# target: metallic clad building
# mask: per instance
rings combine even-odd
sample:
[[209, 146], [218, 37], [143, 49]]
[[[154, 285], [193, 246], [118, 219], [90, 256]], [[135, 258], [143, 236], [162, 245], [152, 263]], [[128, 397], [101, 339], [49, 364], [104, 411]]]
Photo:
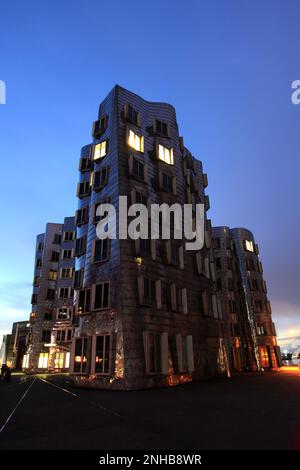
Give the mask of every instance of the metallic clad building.
[[72, 333], [73, 291], [74, 256], [74, 246], [75, 234], [74, 217], [66, 217], [63, 224], [47, 223], [45, 233], [37, 236], [32, 301], [32, 312], [30, 316], [30, 332], [28, 337], [26, 354], [23, 361], [23, 369], [28, 372], [47, 371], [60, 371], [69, 369], [70, 348]]
[[200, 252], [185, 251], [183, 240], [154, 240], [150, 241], [117, 239], [105, 243], [96, 237], [97, 205], [101, 202], [111, 202], [119, 215], [119, 195], [128, 196], [128, 205], [135, 202], [149, 203], [189, 203], [194, 205], [201, 202], [209, 209], [209, 200], [205, 192], [207, 178], [202, 169], [202, 163], [193, 157], [180, 138], [174, 109], [170, 104], [148, 102], [117, 85], [100, 105], [98, 118], [93, 127], [93, 143], [83, 147], [79, 166], [80, 176], [77, 191], [78, 201], [77, 222], [75, 288], [77, 326], [72, 344], [71, 369], [76, 384], [100, 388], [135, 389], [156, 386], [166, 386], [192, 380], [226, 373], [226, 357], [223, 339], [221, 302], [216, 293], [214, 256], [211, 241], [211, 223], [206, 217], [205, 246]]

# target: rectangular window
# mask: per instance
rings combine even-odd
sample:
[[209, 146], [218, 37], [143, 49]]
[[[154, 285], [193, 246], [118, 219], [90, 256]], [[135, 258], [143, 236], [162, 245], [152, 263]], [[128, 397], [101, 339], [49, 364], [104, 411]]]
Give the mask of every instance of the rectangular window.
[[135, 192], [135, 201], [134, 203], [138, 204], [142, 204], [146, 206], [147, 208], [148, 200], [147, 196], [140, 192], [141, 191], [134, 190]]
[[156, 286], [155, 281], [148, 278], [144, 277], [144, 303], [150, 305], [155, 304], [156, 300]]
[[78, 289], [81, 288], [82, 284], [83, 276], [83, 269], [78, 269], [80, 270], [76, 270], [74, 276], [74, 289]]
[[64, 241], [73, 241], [74, 239], [74, 233], [75, 235], [74, 231], [65, 231], [64, 234]]
[[50, 262], [58, 262], [59, 260], [59, 252], [53, 251], [52, 251], [51, 255]]
[[138, 112], [129, 104], [128, 103], [125, 105], [125, 109], [124, 111], [125, 115], [125, 119], [130, 122], [138, 126], [140, 125], [140, 116]]
[[80, 314], [90, 312], [90, 289], [82, 289], [84, 290], [80, 290], [79, 294], [78, 305], [77, 313]]
[[37, 303], [37, 294], [33, 293], [35, 294], [32, 294], [31, 299], [31, 303], [33, 304]]
[[88, 171], [91, 169], [91, 161], [89, 157], [82, 157], [80, 160], [79, 167], [79, 171], [83, 172]]
[[73, 268], [62, 268], [61, 271], [61, 279], [68, 279], [72, 278], [73, 274]]
[[72, 309], [67, 307], [60, 307], [62, 308], [58, 308], [57, 315], [57, 319], [63, 321], [70, 320], [71, 318], [71, 313]]
[[58, 275], [57, 271], [53, 270], [51, 270], [49, 271], [48, 280], [52, 281], [56, 281], [57, 279], [57, 273]]
[[47, 369], [48, 365], [48, 353], [41, 353], [39, 354], [38, 367], [40, 369]]
[[37, 268], [41, 268], [42, 266], [42, 261], [39, 257], [36, 261], [36, 266]]
[[100, 309], [104, 309], [109, 307], [109, 283], [110, 282], [106, 281], [93, 285], [94, 291], [94, 298], [93, 307], [95, 310]]
[[129, 130], [128, 137], [128, 145], [135, 150], [140, 152], [144, 152], [144, 137], [138, 135], [131, 130]]
[[93, 216], [93, 223], [96, 224], [107, 215], [107, 211], [106, 213], [105, 211], [103, 216], [97, 215], [97, 210], [100, 205], [105, 204], [109, 204], [110, 202], [110, 198], [107, 198], [95, 203], [94, 207]]
[[73, 293], [71, 288], [60, 288], [59, 291], [59, 298], [67, 298], [71, 297]]
[[87, 372], [87, 367], [88, 357], [87, 358], [88, 351], [88, 338], [77, 338], [75, 341], [75, 346], [74, 367], [74, 372], [77, 373], [83, 373]]
[[107, 128], [108, 122], [108, 116], [104, 116], [93, 123], [93, 127], [92, 132], [93, 137], [97, 139], [104, 133]]
[[265, 328], [263, 323], [257, 323], [257, 334], [261, 336], [266, 335], [266, 333]]
[[68, 249], [69, 250], [63, 250], [62, 253], [62, 259], [67, 260], [67, 259], [71, 259], [72, 257], [72, 250]]
[[154, 122], [153, 127], [153, 132], [164, 137], [169, 137], [169, 127], [167, 123], [161, 121], [156, 119]]
[[78, 257], [79, 257], [85, 253], [86, 247], [86, 236], [84, 236], [77, 239], [76, 238], [75, 247], [75, 256]]
[[42, 342], [46, 343], [50, 343], [51, 339], [51, 330], [43, 330], [42, 333]]
[[162, 175], [162, 187], [163, 191], [169, 192], [173, 192], [173, 177], [164, 173]]
[[107, 184], [108, 180], [108, 167], [106, 167], [99, 171], [97, 171], [95, 172], [93, 178], [93, 189], [94, 191], [98, 191], [100, 190]]
[[245, 240], [245, 249], [250, 252], [254, 252], [254, 249], [253, 242], [248, 240]]
[[55, 353], [54, 362], [54, 368], [57, 369], [63, 369], [64, 367], [64, 365], [65, 353], [61, 352], [57, 352]]
[[89, 208], [90, 207], [86, 206], [76, 211], [75, 222], [77, 226], [80, 226], [87, 223], [88, 222]]
[[44, 320], [47, 321], [51, 321], [52, 319], [52, 313], [50, 312], [45, 312], [44, 315]]
[[105, 239], [96, 239], [94, 242], [94, 256], [93, 261], [95, 262], [99, 262], [106, 261], [108, 258], [109, 243], [109, 239], [107, 238]]
[[163, 145], [159, 144], [158, 147], [158, 159], [168, 164], [173, 165], [174, 163], [173, 153], [173, 149], [171, 148], [164, 147]]
[[55, 289], [47, 289], [46, 301], [47, 300], [54, 300], [55, 296]]
[[55, 234], [54, 237], [53, 244], [60, 244], [61, 242], [61, 235], [59, 234]]
[[96, 346], [95, 369], [95, 373], [100, 374], [109, 374], [110, 370], [110, 347], [111, 339], [109, 335], [102, 335], [96, 337]]
[[77, 195], [79, 198], [87, 196], [90, 194], [90, 182], [88, 181], [84, 181], [86, 182], [82, 182], [78, 183], [77, 190]]
[[106, 155], [107, 151], [107, 142], [106, 140], [102, 142], [95, 145], [94, 148], [93, 156], [93, 160], [97, 160], [102, 158]]
[[139, 161], [138, 159], [134, 158], [133, 159], [133, 165], [132, 172], [134, 176], [144, 181], [145, 180], [144, 173], [144, 164]]
[[42, 250], [43, 252], [43, 244], [44, 243], [40, 242], [39, 241], [37, 251], [41, 252]]
[[153, 374], [157, 374], [161, 373], [161, 335], [159, 334], [155, 334], [149, 333], [148, 337], [149, 345], [148, 343], [149, 351], [149, 373]]

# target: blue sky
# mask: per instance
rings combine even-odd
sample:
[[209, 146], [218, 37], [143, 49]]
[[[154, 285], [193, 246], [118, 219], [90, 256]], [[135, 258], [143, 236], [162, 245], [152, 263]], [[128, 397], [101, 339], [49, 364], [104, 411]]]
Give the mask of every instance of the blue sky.
[[299, 47], [300, 43], [299, 2], [291, 0], [285, 1], [174, 1], [155, 0], [150, 2], [132, 1], [33, 1], [24, 2], [11, 0], [1, 4], [0, 55], [0, 79], [7, 83], [7, 105], [0, 105], [1, 200], [2, 204], [0, 283], [0, 333], [10, 330], [11, 322], [29, 316], [35, 240], [36, 234], [43, 231], [46, 222], [62, 221], [64, 215], [72, 215], [76, 208], [75, 192], [80, 148], [90, 141], [91, 123], [96, 118], [98, 105], [116, 82], [149, 100], [171, 102], [176, 108], [179, 125], [186, 144], [203, 163], [209, 177], [208, 191], [211, 201], [211, 215], [214, 225], [245, 226], [253, 231], [259, 244], [275, 318], [279, 334], [300, 333], [299, 244], [300, 218], [299, 201], [300, 107], [291, 103], [291, 82], [300, 78]]

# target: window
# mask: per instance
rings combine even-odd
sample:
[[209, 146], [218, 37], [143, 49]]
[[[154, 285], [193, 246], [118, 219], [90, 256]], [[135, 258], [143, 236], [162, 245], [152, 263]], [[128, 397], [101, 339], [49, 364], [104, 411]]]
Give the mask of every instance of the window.
[[98, 191], [102, 189], [107, 183], [108, 179], [108, 168], [106, 167], [101, 170], [94, 173], [93, 180], [93, 189], [94, 191]]
[[77, 373], [83, 373], [87, 372], [87, 364], [88, 360], [87, 356], [88, 352], [88, 338], [77, 338], [75, 341], [75, 346], [74, 367], [74, 372]]
[[103, 199], [102, 201], [95, 203], [94, 208], [93, 219], [93, 223], [96, 224], [107, 215], [106, 211], [103, 216], [99, 216], [96, 214], [98, 207], [102, 204], [109, 204], [110, 202], [110, 198], [106, 198], [108, 199]]
[[269, 359], [267, 349], [266, 347], [260, 347], [260, 349], [261, 363], [262, 367], [269, 367]]
[[36, 266], [37, 268], [41, 268], [42, 266], [42, 261], [39, 257], [36, 261]]
[[51, 330], [43, 330], [42, 333], [42, 342], [49, 343], [50, 343], [51, 339]]
[[136, 134], [131, 130], [129, 130], [128, 137], [128, 145], [135, 150], [140, 152], [144, 152], [144, 138], [143, 136], [139, 136]]
[[61, 242], [61, 236], [60, 234], [56, 234], [54, 235], [53, 244], [60, 244]]
[[95, 262], [99, 262], [104, 261], [108, 259], [109, 239], [107, 238], [105, 239], [96, 239], [94, 243], [94, 256], [93, 261]]
[[72, 331], [73, 330], [69, 329], [67, 331], [67, 341], [71, 341], [72, 337]]
[[229, 291], [233, 291], [234, 289], [234, 283], [232, 278], [228, 278], [228, 289]]
[[86, 245], [86, 236], [84, 236], [79, 238], [78, 238], [75, 243], [75, 256], [78, 257], [79, 257], [85, 253]]
[[157, 120], [155, 120], [153, 126], [153, 132], [164, 137], [169, 137], [169, 127], [167, 123]]
[[57, 315], [57, 319], [60, 320], [70, 320], [71, 318], [71, 308], [65, 307], [60, 307], [62, 308], [58, 308]]
[[51, 255], [50, 262], [58, 262], [59, 260], [59, 252], [53, 251], [52, 251]]
[[237, 311], [237, 305], [235, 300], [229, 300], [229, 312], [232, 313], [236, 313]]
[[64, 241], [73, 241], [74, 239], [75, 232], [73, 231], [65, 231], [64, 234]]
[[142, 180], [144, 180], [144, 164], [140, 162], [140, 161], [135, 158], [133, 158], [133, 165], [132, 172], [134, 176]]
[[57, 279], [57, 273], [58, 275], [57, 271], [53, 270], [50, 270], [49, 272], [48, 279], [51, 281], [56, 281]]
[[52, 312], [45, 312], [44, 315], [44, 320], [47, 321], [51, 321], [52, 319]]
[[65, 288], [60, 288], [59, 291], [59, 298], [67, 298], [71, 297], [73, 293], [71, 288], [67, 288], [63, 287]]
[[232, 270], [233, 268], [233, 261], [231, 257], [227, 257], [227, 269]]
[[77, 190], [77, 195], [79, 198], [87, 196], [90, 194], [90, 182], [88, 181], [84, 182], [82, 182], [78, 183]]
[[111, 339], [109, 335], [102, 335], [100, 336], [96, 336], [96, 345], [95, 368], [95, 373], [100, 374], [109, 374], [110, 368], [110, 347]]
[[158, 146], [158, 159], [168, 164], [172, 165], [174, 164], [173, 153], [173, 149], [171, 148], [169, 149], [160, 144]]
[[46, 301], [47, 300], [54, 300], [55, 296], [55, 289], [47, 289]]
[[83, 269], [78, 269], [80, 270], [76, 270], [74, 276], [74, 289], [79, 289], [82, 285], [83, 273]]
[[213, 247], [213, 248], [218, 249], [222, 248], [221, 247], [221, 245], [220, 238], [214, 238], [212, 239]]
[[261, 336], [266, 335], [266, 333], [265, 328], [263, 323], [257, 323], [257, 334]]
[[47, 369], [48, 365], [48, 353], [41, 353], [39, 354], [38, 367], [40, 369]]
[[90, 207], [86, 206], [76, 211], [76, 216], [75, 218], [77, 227], [87, 223], [88, 222], [89, 208]]
[[104, 142], [99, 143], [94, 146], [93, 156], [93, 160], [97, 160], [104, 157], [106, 155], [107, 151], [107, 141], [102, 141]]
[[93, 306], [94, 309], [101, 309], [108, 308], [109, 306], [109, 283], [110, 282], [106, 281], [94, 285], [93, 287], [94, 291]]
[[156, 285], [155, 281], [148, 278], [144, 277], [144, 302], [149, 305], [154, 304], [156, 301]]
[[215, 259], [216, 267], [219, 269], [221, 269], [222, 265], [221, 264], [221, 258], [219, 257]]
[[56, 340], [57, 342], [64, 341], [65, 341], [66, 335], [66, 331], [64, 330], [57, 330], [56, 333]]
[[141, 238], [137, 241], [139, 241], [139, 250], [138, 250], [140, 255], [142, 256], [146, 256], [150, 255], [151, 251], [151, 240], [149, 239], [141, 239]]
[[93, 137], [97, 139], [98, 138], [104, 133], [107, 128], [108, 120], [108, 116], [104, 116], [93, 123], [93, 127], [92, 132]]
[[40, 242], [39, 241], [37, 251], [41, 252], [42, 250], [43, 252], [43, 244], [44, 243]]
[[253, 242], [248, 240], [245, 240], [245, 249], [250, 252], [254, 252], [254, 249]]
[[32, 294], [31, 299], [31, 304], [33, 304], [37, 303], [37, 294], [33, 293], [35, 294]]
[[67, 260], [67, 259], [71, 259], [72, 257], [72, 251], [71, 249], [67, 249], [66, 251], [66, 249], [62, 251], [62, 259]]
[[64, 365], [65, 353], [61, 352], [56, 352], [54, 358], [54, 368], [56, 369], [60, 369], [64, 368]]
[[79, 171], [83, 172], [85, 171], [89, 171], [91, 168], [91, 161], [89, 157], [84, 157], [80, 159], [79, 167]]
[[78, 307], [77, 311], [79, 315], [80, 314], [90, 312], [90, 289], [82, 289], [84, 290], [80, 290], [79, 295], [78, 303]]
[[138, 126], [140, 125], [140, 113], [137, 112], [131, 105], [127, 103], [124, 110], [125, 118], [128, 121]]
[[149, 357], [149, 373], [152, 374], [157, 374], [161, 372], [161, 338], [160, 334], [155, 334], [149, 333], [148, 337]]
[[72, 278], [73, 274], [73, 268], [62, 268], [61, 271], [61, 279], [68, 279]]
[[162, 175], [162, 187], [163, 191], [169, 192], [173, 192], [173, 177], [164, 173]]

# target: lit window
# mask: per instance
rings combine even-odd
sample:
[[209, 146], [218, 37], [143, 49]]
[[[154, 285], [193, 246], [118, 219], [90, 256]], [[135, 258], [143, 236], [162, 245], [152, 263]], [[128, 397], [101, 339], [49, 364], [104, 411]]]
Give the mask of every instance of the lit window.
[[245, 247], [247, 251], [254, 252], [253, 242], [248, 240], [245, 240]]
[[66, 352], [65, 364], [65, 368], [69, 368], [70, 364], [70, 352]]
[[140, 152], [144, 152], [144, 138], [143, 136], [139, 136], [136, 134], [131, 130], [129, 130], [128, 145], [132, 148]]
[[174, 165], [173, 154], [173, 149], [171, 148], [169, 149], [159, 144], [158, 149], [158, 158], [168, 164]]
[[62, 352], [60, 352], [55, 354], [54, 364], [54, 368], [57, 369], [57, 368], [60, 369], [64, 368], [64, 358], [65, 354]]
[[51, 270], [49, 271], [49, 275], [48, 279], [52, 281], [56, 281], [57, 279], [57, 271]]
[[38, 366], [39, 369], [46, 369], [48, 366], [48, 353], [40, 353], [39, 357]]
[[102, 158], [106, 155], [106, 141], [102, 141], [104, 142], [99, 143], [94, 146], [94, 150], [93, 159], [96, 160]]
[[22, 367], [23, 368], [25, 369], [28, 368], [29, 364], [29, 354], [24, 354], [23, 358]]
[[87, 363], [88, 343], [88, 339], [86, 338], [77, 338], [75, 341], [75, 346], [74, 367], [74, 372], [77, 373], [83, 373], [87, 372]]

